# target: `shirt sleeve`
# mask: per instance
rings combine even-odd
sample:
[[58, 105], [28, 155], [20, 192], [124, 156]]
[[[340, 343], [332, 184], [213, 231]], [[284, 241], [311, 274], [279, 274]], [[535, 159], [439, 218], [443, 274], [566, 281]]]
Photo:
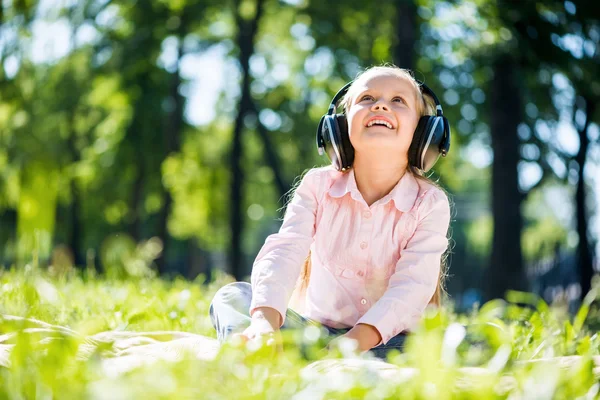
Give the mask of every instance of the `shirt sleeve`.
[[404, 249], [391, 277], [386, 291], [380, 299], [362, 316], [357, 323], [369, 324], [376, 328], [382, 337], [382, 341], [376, 345], [385, 344], [393, 337], [399, 333], [409, 328], [408, 324], [416, 318], [420, 318], [435, 292], [439, 276], [441, 258], [448, 245], [447, 233], [450, 221], [450, 209], [447, 197], [441, 190], [432, 190], [421, 204], [421, 210], [418, 211], [419, 219], [416, 230]]
[[278, 232], [267, 237], [254, 262], [251, 277], [251, 282], [253, 294], [249, 312], [251, 316], [257, 307], [270, 307], [275, 309], [281, 314], [282, 325], [285, 319], [288, 303], [314, 238], [318, 198], [317, 194], [320, 183], [321, 175], [318, 170], [313, 169], [304, 176], [287, 207], [282, 224]]

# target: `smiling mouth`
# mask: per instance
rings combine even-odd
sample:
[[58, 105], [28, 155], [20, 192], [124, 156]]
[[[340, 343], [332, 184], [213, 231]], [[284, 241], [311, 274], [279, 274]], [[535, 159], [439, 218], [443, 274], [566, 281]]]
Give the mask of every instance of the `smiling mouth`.
[[392, 124], [388, 122], [383, 120], [376, 119], [368, 122], [367, 127], [371, 127], [375, 125], [385, 126], [390, 129], [394, 128], [393, 127]]

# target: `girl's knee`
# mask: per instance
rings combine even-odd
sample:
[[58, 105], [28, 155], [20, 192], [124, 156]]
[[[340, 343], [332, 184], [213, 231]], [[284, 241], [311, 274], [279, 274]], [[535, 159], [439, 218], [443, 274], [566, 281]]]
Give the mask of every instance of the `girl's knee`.
[[224, 294], [233, 293], [251, 293], [251, 285], [247, 282], [233, 282], [228, 284], [227, 284], [217, 290], [216, 294], [221, 294], [226, 293]]
[[249, 309], [252, 299], [252, 295], [251, 284], [244, 282], [234, 282], [221, 287], [215, 294], [211, 302], [209, 309], [209, 314], [213, 325], [219, 333], [220, 337], [225, 337], [227, 334], [226, 330], [231, 328], [245, 325], [249, 319]]
[[251, 299], [252, 293], [252, 289], [250, 284], [246, 282], [234, 282], [226, 285], [217, 290], [213, 298], [212, 303], [218, 301], [223, 302], [221, 301], [229, 302], [237, 300], [247, 299]]

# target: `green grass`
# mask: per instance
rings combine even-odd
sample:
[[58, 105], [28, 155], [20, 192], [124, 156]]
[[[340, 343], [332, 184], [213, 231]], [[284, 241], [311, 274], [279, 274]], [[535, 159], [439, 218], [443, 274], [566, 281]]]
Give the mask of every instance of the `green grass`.
[[[326, 368], [324, 363], [349, 362], [355, 357], [342, 348], [323, 357], [323, 340], [303, 331], [284, 331], [284, 353], [276, 354], [268, 347], [249, 348], [236, 344], [225, 345], [213, 360], [199, 360], [191, 354], [185, 354], [177, 360], [146, 363], [122, 373], [106, 366], [118, 353], [117, 342], [90, 340], [91, 336], [104, 331], [150, 332], [155, 331], [183, 331], [215, 338], [208, 314], [208, 308], [214, 292], [232, 279], [222, 275], [209, 284], [181, 280], [167, 281], [152, 277], [110, 278], [72, 271], [56, 275], [29, 267], [16, 271], [0, 270], [0, 314], [32, 318], [51, 324], [48, 328], [31, 321], [0, 318], [0, 348], [10, 352], [5, 366], [0, 366], [0, 399], [81, 399], [186, 398], [289, 399], [299, 392], [302, 399], [310, 389], [321, 393], [320, 397], [337, 399], [360, 398], [453, 399], [598, 398], [598, 375], [594, 361], [600, 350], [600, 338], [590, 328], [596, 323], [595, 294], [590, 294], [578, 314], [572, 317], [560, 306], [549, 306], [535, 296], [522, 293], [510, 293], [507, 300], [492, 301], [467, 314], [456, 314], [449, 308], [427, 314], [419, 331], [409, 338], [405, 353], [392, 353], [387, 361], [393, 366], [387, 375], [375, 373], [366, 360], [363, 368]], [[560, 356], [580, 356], [576, 358], [550, 359]], [[165, 334], [159, 341], [173, 338]]]

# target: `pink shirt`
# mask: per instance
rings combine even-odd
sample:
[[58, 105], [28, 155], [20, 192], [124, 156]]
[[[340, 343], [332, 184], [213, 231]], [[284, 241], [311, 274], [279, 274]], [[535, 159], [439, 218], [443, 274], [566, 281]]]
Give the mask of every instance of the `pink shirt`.
[[348, 328], [360, 323], [372, 325], [380, 332], [384, 344], [400, 332], [414, 329], [436, 289], [440, 267], [440, 259], [448, 244], [446, 235], [450, 220], [449, 202], [444, 192], [434, 186], [418, 180], [408, 170], [392, 190], [369, 207], [358, 190], [352, 169], [345, 174], [330, 167], [311, 169], [303, 178], [288, 206], [279, 232], [268, 236], [253, 265], [251, 280], [253, 292], [250, 314], [258, 307], [271, 307], [279, 311], [284, 321], [290, 298], [310, 248], [312, 267], [301, 314], [333, 328]]

